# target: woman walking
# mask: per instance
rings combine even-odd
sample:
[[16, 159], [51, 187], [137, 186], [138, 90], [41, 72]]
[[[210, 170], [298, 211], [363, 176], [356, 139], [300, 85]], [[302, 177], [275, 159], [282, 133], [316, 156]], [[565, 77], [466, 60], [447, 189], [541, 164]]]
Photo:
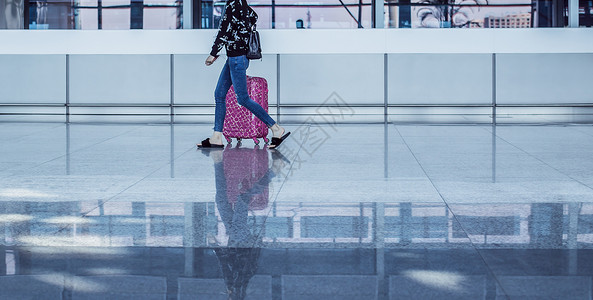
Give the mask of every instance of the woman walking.
[[270, 128], [272, 132], [272, 141], [268, 148], [272, 149], [279, 146], [290, 133], [286, 133], [284, 128], [277, 124], [261, 106], [250, 98], [247, 89], [246, 70], [250, 64], [246, 56], [248, 48], [248, 38], [253, 26], [257, 20], [257, 14], [248, 4], [246, 0], [227, 0], [218, 33], [209, 56], [206, 60], [206, 66], [212, 65], [218, 57], [218, 52], [225, 46], [227, 59], [219, 77], [215, 92], [215, 112], [214, 131], [212, 137], [203, 140], [197, 147], [204, 148], [223, 148], [222, 133], [226, 110], [225, 98], [230, 86], [233, 85], [239, 104], [245, 107]]

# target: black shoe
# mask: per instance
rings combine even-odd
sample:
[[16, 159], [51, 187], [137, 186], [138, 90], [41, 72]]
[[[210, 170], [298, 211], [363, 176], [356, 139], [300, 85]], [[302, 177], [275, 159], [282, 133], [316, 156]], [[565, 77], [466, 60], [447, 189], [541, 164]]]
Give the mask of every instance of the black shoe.
[[201, 144], [197, 144], [197, 147], [200, 148], [224, 148], [224, 145], [220, 144], [212, 144], [211, 145], [209, 137], [201, 142]]

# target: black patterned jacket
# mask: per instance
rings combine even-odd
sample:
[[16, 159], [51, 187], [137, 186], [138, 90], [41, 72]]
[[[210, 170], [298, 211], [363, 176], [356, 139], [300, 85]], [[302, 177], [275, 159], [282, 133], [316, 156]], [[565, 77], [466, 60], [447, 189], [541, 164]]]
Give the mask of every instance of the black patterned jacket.
[[247, 54], [247, 47], [249, 35], [252, 25], [255, 25], [258, 17], [254, 10], [247, 4], [246, 0], [227, 0], [218, 32], [211, 51], [210, 55], [217, 57], [220, 50], [225, 46], [226, 50], [227, 56], [231, 57], [245, 55]]

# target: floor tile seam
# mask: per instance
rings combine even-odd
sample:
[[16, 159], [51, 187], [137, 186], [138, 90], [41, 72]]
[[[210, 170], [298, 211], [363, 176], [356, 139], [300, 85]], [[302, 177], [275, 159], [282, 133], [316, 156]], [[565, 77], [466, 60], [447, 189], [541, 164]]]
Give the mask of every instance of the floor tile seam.
[[487, 263], [484, 257], [483, 251], [492, 250], [492, 249], [475, 248], [478, 254], [484, 262], [486, 266], [490, 271], [496, 282], [504, 294], [504, 295], [507, 300], [511, 300], [515, 298], [512, 298], [507, 292], [505, 288], [499, 278], [499, 276], [504, 277], [505, 275], [506, 274], [502, 274], [498, 275], [492, 271], [492, 270], [489, 263]]
[[400, 138], [406, 146], [420, 167], [443, 202], [447, 209], [451, 214], [454, 219], [459, 225], [462, 229], [464, 233], [467, 237], [473, 249], [478, 255], [491, 276], [493, 276], [494, 279], [500, 287], [504, 294], [507, 299], [510, 299], [509, 295], [504, 289], [499, 279], [493, 271], [489, 264], [486, 261], [484, 257], [477, 247], [471, 239], [465, 227], [459, 220], [457, 215], [452, 210], [442, 194], [428, 174], [412, 150], [399, 130], [395, 124], [393, 124]]
[[570, 179], [571, 181], [576, 182], [582, 185], [591, 190], [593, 190], [593, 187], [569, 175], [564, 172], [559, 170], [548, 163], [544, 161], [544, 160], [525, 150], [505, 139], [501, 137], [496, 133], [494, 133], [495, 137], [515, 148], [538, 161], [562, 175]]
[[[43, 132], [48, 130], [52, 130], [66, 124], [63, 123], [59, 123], [61, 124], [55, 124], [55, 126], [51, 126], [48, 128], [43, 129], [24, 135], [5, 140], [6, 141], [8, 142], [13, 141], [18, 141], [27, 137], [29, 137]], [[4, 123], [0, 122], [0, 125], [5, 124], [11, 124], [9, 123]]]
[[[299, 148], [293, 158], [291, 162], [290, 167], [287, 173], [279, 187], [277, 192], [273, 193], [275, 194], [274, 198], [270, 203], [270, 204], [274, 204], [277, 200], [282, 189], [284, 185], [287, 181], [289, 177], [294, 166], [295, 160], [298, 156], [304, 145], [304, 143], [301, 143]], [[273, 211], [270, 209], [268, 213], [269, 214], [266, 214], [259, 231], [257, 235], [256, 236], [256, 242], [262, 234], [264, 230], [264, 227], [270, 214]], [[305, 139], [303, 140], [307, 141], [310, 134], [310, 130], [311, 124], [308, 124], [307, 129], [307, 134]], [[274, 150], [272, 151], [276, 151], [278, 150]]]
[[[439, 196], [439, 197], [448, 210], [449, 210], [457, 222], [461, 225], [461, 224], [449, 206], [444, 197], [440, 191], [437, 187], [433, 180], [428, 174], [425, 169], [420, 162], [416, 155], [412, 150], [403, 136], [397, 127], [397, 125], [394, 125], [395, 129], [403, 143], [405, 144], [408, 149], [408, 150], [413, 157], [416, 162], [421, 169], [425, 176], [429, 181], [434, 190], [436, 191]], [[467, 232], [463, 226], [461, 226], [465, 234], [469, 237], [468, 233]], [[471, 240], [470, 238], [470, 243], [472, 243], [472, 245], [475, 249], [475, 246]]]
[[[131, 132], [138, 129], [137, 125], [133, 129], [129, 130], [117, 135], [108, 138], [100, 141], [91, 145], [75, 150], [43, 162], [27, 168], [24, 170], [30, 170], [44, 165], [45, 164], [49, 163], [68, 156], [74, 153], [79, 153], [77, 152], [83, 151], [96, 146], [100, 144], [118, 137]], [[0, 179], [8, 178], [11, 177], [18, 176], [18, 174], [10, 174], [12, 175], [1, 176]]]
[[449, 208], [444, 198], [441, 193], [436, 186], [432, 179], [428, 174], [424, 167], [420, 162], [418, 158], [409, 145], [397, 127], [397, 125], [394, 125], [394, 126], [399, 137], [402, 141], [416, 162], [416, 163], [420, 168], [424, 174], [424, 176], [428, 179], [431, 184], [431, 185], [437, 193], [443, 202], [447, 207], [448, 210]]

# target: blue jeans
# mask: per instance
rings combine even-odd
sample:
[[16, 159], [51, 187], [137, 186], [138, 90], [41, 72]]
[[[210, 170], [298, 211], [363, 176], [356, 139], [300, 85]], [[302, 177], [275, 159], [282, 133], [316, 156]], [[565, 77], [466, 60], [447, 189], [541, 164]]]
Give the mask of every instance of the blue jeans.
[[223, 128], [226, 111], [226, 106], [225, 101], [226, 95], [232, 84], [237, 95], [238, 104], [245, 107], [269, 127], [273, 126], [276, 123], [261, 106], [250, 98], [247, 90], [246, 71], [249, 65], [249, 60], [244, 56], [228, 57], [222, 70], [215, 91], [215, 114], [214, 131], [222, 132]]

